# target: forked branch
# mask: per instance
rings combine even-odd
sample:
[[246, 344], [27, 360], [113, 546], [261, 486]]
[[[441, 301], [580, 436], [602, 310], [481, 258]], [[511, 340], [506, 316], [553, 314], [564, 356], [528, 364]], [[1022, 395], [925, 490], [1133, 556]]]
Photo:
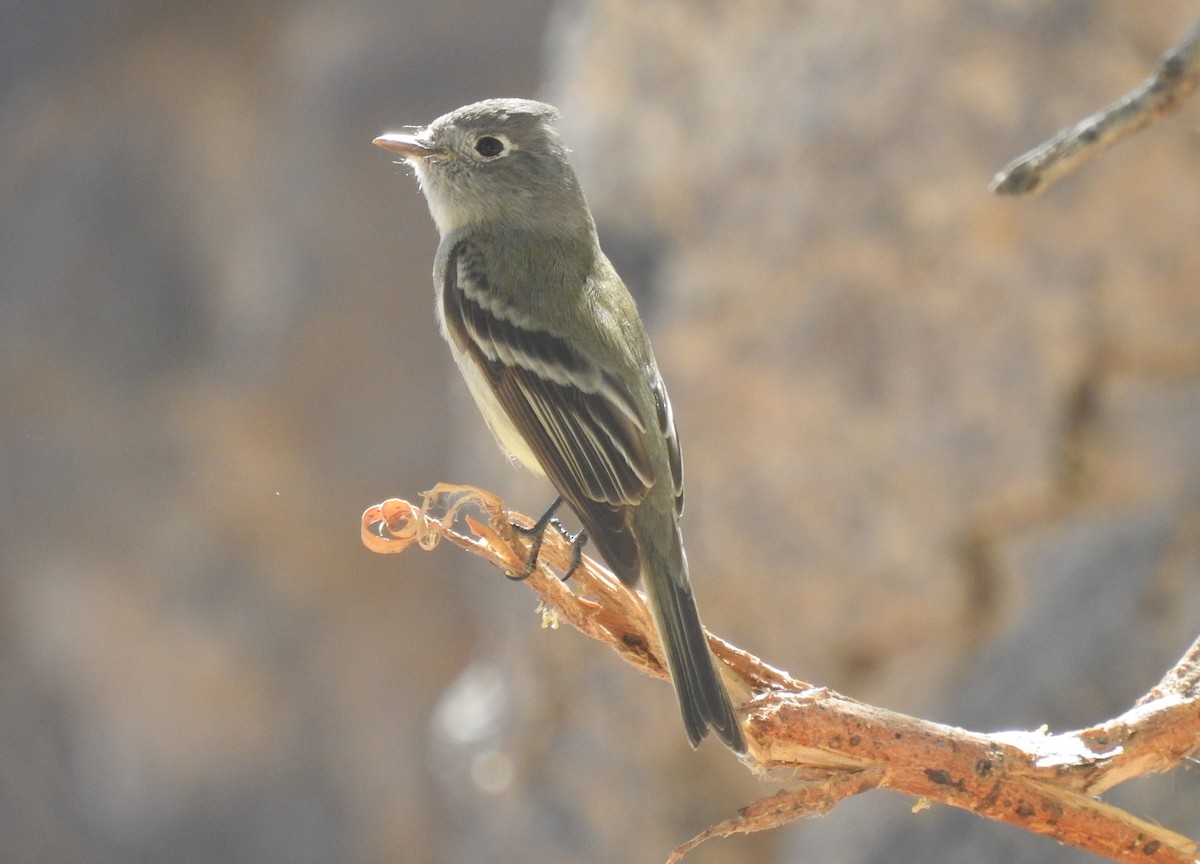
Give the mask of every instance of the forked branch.
[[[1197, 842], [1100, 801], [1094, 796], [1132, 777], [1170, 770], [1200, 748], [1200, 639], [1156, 687], [1126, 713], [1091, 728], [1056, 734], [1043, 730], [981, 734], [888, 711], [797, 680], [709, 634], [711, 649], [750, 695], [741, 707], [749, 749], [744, 764], [757, 774], [790, 781], [790, 788], [751, 804], [735, 818], [715, 826], [674, 851], [672, 863], [709, 837], [762, 830], [828, 811], [842, 799], [876, 788], [885, 788], [974, 812], [1113, 860], [1196, 864]], [[499, 498], [477, 488], [441, 485], [425, 496], [420, 507], [393, 498], [364, 512], [361, 535], [368, 548], [385, 553], [402, 551], [414, 542], [428, 549], [444, 539], [514, 574], [525, 568], [529, 539], [512, 530], [512, 523], [533, 524], [527, 517], [507, 512]], [[649, 675], [666, 678], [658, 643], [642, 598], [586, 556], [572, 578], [576, 593], [552, 570], [568, 566], [572, 547], [556, 532], [547, 532], [536, 568], [526, 582], [539, 595], [549, 621], [565, 620], [586, 635], [605, 643], [632, 665]]]

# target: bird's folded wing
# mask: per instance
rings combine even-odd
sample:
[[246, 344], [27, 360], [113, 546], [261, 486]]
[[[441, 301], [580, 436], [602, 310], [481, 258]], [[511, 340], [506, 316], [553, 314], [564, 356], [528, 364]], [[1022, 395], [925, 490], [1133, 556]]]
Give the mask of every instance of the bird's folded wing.
[[479, 250], [468, 241], [462, 241], [451, 254], [446, 266], [442, 300], [444, 320], [453, 340], [478, 364], [498, 401], [538, 459], [544, 471], [579, 516], [610, 566], [627, 582], [636, 579], [638, 569], [637, 550], [626, 520], [625, 508], [643, 501], [655, 480], [643, 437], [647, 421], [639, 415], [636, 404], [622, 383], [582, 355], [562, 336], [530, 327], [490, 302], [486, 265]]

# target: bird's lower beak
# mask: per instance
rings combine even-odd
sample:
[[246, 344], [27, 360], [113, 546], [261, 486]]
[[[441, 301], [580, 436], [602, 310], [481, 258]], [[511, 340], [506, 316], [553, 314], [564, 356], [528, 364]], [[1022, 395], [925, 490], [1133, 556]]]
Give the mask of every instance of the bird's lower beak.
[[431, 147], [429, 143], [416, 134], [394, 133], [389, 133], [373, 139], [373, 144], [398, 154], [407, 159], [414, 158], [421, 159], [432, 155], [437, 152], [436, 148]]

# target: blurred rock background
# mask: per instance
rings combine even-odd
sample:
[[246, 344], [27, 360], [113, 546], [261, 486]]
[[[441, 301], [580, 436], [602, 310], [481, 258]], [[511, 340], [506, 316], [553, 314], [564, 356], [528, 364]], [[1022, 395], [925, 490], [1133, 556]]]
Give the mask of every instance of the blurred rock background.
[[[374, 135], [491, 95], [532, 95], [556, 102], [609, 251], [646, 310], [682, 432], [689, 484], [685, 532], [704, 617], [713, 630], [800, 677], [899, 710], [978, 729], [1081, 726], [1114, 715], [1154, 684], [1200, 629], [1200, 146], [1194, 105], [1035, 200], [994, 199], [985, 184], [1007, 160], [1137, 84], [1195, 15], [1190, 4], [907, 2], [695, 3], [682, 0], [433, 4], [305, 1], [57, 2], [0, 8], [0, 851], [11, 862], [581, 862], [662, 860], [671, 847], [766, 791], [718, 747], [686, 748], [670, 688], [637, 676], [573, 632], [540, 630], [531, 594], [452, 550], [383, 559], [359, 546], [358, 515], [369, 504], [449, 480], [490, 486], [533, 513], [550, 493], [498, 457], [434, 333], [428, 274], [437, 237], [412, 180], [369, 143]], [[691, 862], [1091, 860], [974, 817], [876, 792], [789, 830], [709, 844]], [[1185, 771], [1116, 791], [1113, 799], [1180, 831], [1200, 834], [1198, 778]]]

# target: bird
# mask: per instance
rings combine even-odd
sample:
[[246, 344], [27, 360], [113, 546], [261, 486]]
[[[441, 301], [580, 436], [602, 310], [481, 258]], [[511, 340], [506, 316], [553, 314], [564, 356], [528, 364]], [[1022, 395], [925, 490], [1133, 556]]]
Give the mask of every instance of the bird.
[[440, 236], [433, 270], [438, 326], [473, 397], [500, 447], [531, 471], [546, 477], [574, 512], [607, 565], [626, 586], [644, 585], [678, 699], [688, 741], [695, 749], [710, 731], [738, 755], [746, 752], [745, 736], [706, 639], [691, 584], [680, 527], [683, 504], [683, 465], [672, 407], [635, 301], [600, 246], [595, 224], [567, 150], [554, 127], [559, 111], [540, 101], [506, 98], [478, 102], [453, 110], [429, 124], [379, 136], [373, 141], [412, 167]]

